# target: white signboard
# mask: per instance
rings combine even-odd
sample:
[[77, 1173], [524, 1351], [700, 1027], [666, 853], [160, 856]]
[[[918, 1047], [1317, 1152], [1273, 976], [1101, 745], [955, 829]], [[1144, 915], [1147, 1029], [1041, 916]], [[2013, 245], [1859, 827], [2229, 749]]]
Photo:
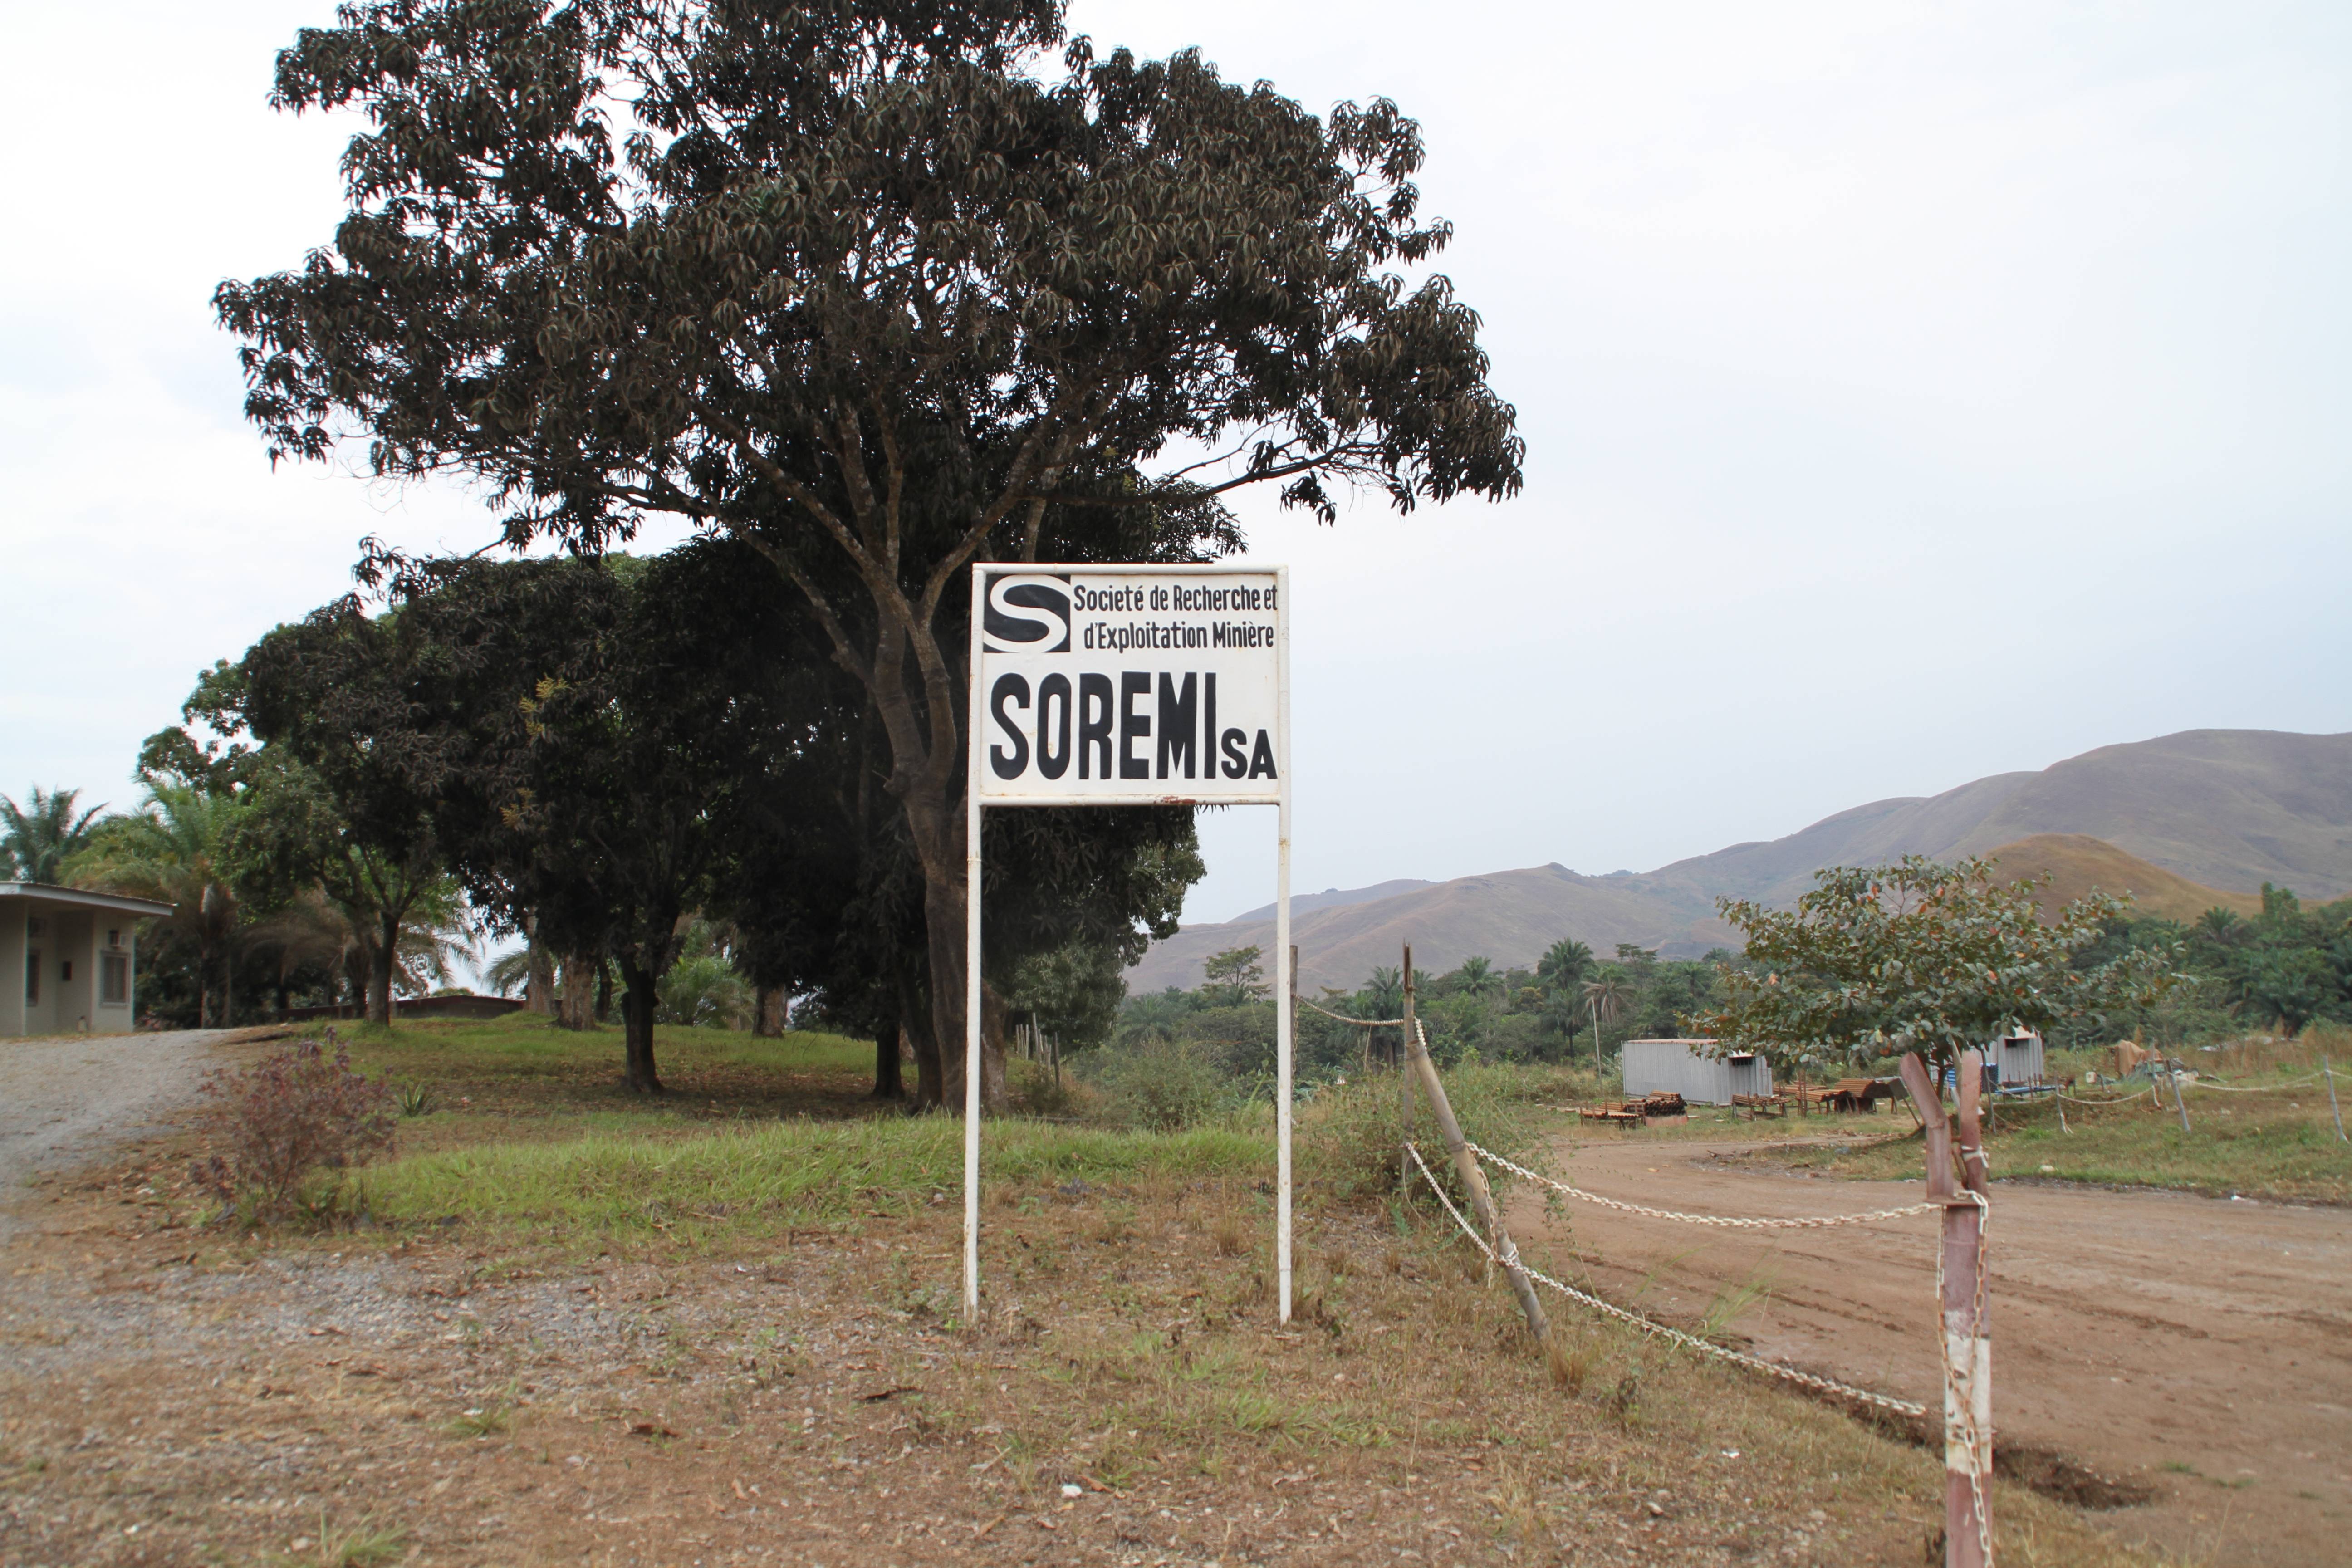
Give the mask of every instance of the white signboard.
[[973, 569], [967, 799], [966, 1104], [964, 1300], [971, 1321], [979, 1312], [982, 807], [1196, 803], [1276, 805], [1278, 808], [1276, 941], [1277, 1157], [1276, 1240], [1279, 1315], [1289, 1321], [1292, 1294], [1292, 1131], [1293, 1031], [1289, 937], [1290, 792], [1287, 685], [1287, 569], [1206, 565], [980, 565]]
[[1266, 569], [1081, 567], [986, 567], [978, 644], [982, 750], [979, 795], [983, 804], [1278, 803], [1287, 769], [1283, 708], [1283, 574]]

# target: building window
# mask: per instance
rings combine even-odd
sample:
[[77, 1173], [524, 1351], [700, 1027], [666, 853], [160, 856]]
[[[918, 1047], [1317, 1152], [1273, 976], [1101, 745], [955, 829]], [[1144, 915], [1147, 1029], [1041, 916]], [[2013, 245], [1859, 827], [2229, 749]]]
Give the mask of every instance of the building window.
[[61, 962], [61, 981], [69, 983], [73, 977], [73, 964], [71, 960], [66, 960]]
[[26, 975], [26, 1001], [27, 1005], [37, 1005], [41, 998], [40, 978], [42, 964], [42, 955], [37, 949], [28, 951]]
[[127, 1005], [130, 995], [130, 964], [127, 956], [114, 953], [101, 954], [100, 984], [100, 1003], [109, 1005]]

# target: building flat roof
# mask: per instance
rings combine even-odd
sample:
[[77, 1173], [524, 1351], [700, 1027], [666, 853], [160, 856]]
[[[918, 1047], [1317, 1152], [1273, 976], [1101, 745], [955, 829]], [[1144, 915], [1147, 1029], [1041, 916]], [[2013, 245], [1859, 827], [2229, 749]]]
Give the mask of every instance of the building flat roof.
[[18, 898], [32, 901], [100, 910], [142, 916], [160, 916], [172, 914], [177, 906], [168, 903], [80, 889], [73, 889], [37, 883], [0, 881], [0, 898]]

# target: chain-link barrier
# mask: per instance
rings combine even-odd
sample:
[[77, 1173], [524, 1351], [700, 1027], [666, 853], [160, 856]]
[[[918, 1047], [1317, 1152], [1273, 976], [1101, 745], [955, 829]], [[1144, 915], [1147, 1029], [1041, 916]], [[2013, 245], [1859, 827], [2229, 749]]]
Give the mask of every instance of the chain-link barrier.
[[1846, 1215], [1779, 1217], [1706, 1215], [1660, 1209], [1606, 1197], [1544, 1175], [1465, 1140], [1465, 1146], [1484, 1161], [1570, 1197], [1621, 1212], [1676, 1222], [1724, 1228], [1759, 1229], [1818, 1229], [1903, 1217], [1937, 1211], [1942, 1205], [1930, 1201]]
[[1924, 1421], [1928, 1413], [1924, 1405], [1849, 1385], [1727, 1348], [1622, 1307], [1566, 1283], [1528, 1265], [1522, 1254], [1507, 1259], [1496, 1253], [1454, 1205], [1413, 1143], [1405, 1146], [1433, 1193], [1465, 1235], [1488, 1261], [1507, 1267], [1515, 1263], [1530, 1279], [1595, 1310], [1651, 1334], [1731, 1363], [1789, 1381], [1811, 1389]]

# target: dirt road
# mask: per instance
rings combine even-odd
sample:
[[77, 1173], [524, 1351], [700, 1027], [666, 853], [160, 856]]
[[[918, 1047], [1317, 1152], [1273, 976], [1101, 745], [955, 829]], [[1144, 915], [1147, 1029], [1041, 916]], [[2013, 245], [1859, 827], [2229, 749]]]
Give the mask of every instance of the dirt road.
[[194, 1099], [203, 1075], [217, 1064], [216, 1047], [230, 1032], [209, 1030], [0, 1041], [0, 1238], [10, 1233], [12, 1201], [26, 1183], [44, 1171], [89, 1159], [109, 1145], [143, 1131], [161, 1115], [184, 1108]]
[[[2352, 1508], [2352, 1211], [2003, 1182], [1996, 1186], [1990, 1234], [1997, 1427], [2001, 1442], [2053, 1447], [2097, 1471], [2153, 1485], [2155, 1500], [2102, 1516], [2118, 1533], [2198, 1561], [2265, 1565], [2342, 1563]], [[1514, 1220], [1537, 1257], [1549, 1248], [1614, 1298], [1687, 1325], [1750, 1288], [1766, 1291], [1731, 1323], [1762, 1355], [1940, 1407], [1935, 1348], [1932, 1216], [1832, 1230], [1731, 1233], [1637, 1218], [1576, 1203], [1563, 1225], [1521, 1196]], [[1593, 1192], [1672, 1209], [1771, 1215], [1859, 1212], [1906, 1202], [1917, 1184], [1853, 1182], [1791, 1173], [1738, 1157], [1753, 1145], [1629, 1141], [1559, 1147], [1560, 1167]]]

